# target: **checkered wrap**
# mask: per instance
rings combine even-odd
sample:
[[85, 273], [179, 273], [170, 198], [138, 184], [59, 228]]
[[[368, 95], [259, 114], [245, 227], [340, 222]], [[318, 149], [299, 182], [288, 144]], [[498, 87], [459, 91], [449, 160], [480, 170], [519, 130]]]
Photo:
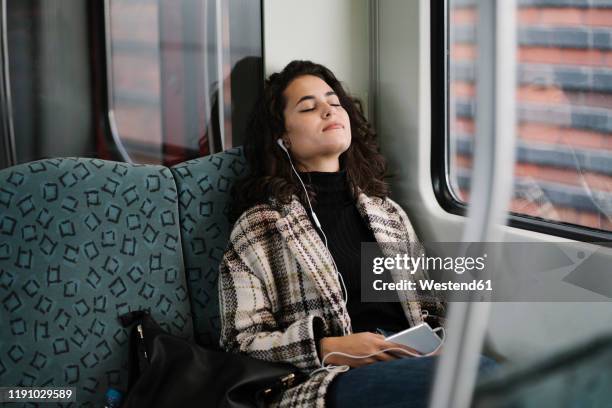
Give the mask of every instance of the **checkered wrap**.
[[[316, 347], [316, 337], [341, 336], [343, 332], [352, 333], [350, 319], [342, 300], [342, 291], [334, 270], [331, 255], [315, 230], [302, 204], [295, 198], [287, 205], [261, 204], [246, 211], [235, 224], [220, 268], [219, 291], [221, 318], [221, 346], [227, 351], [244, 353], [263, 360], [289, 362], [306, 372], [318, 368], [321, 364]], [[379, 243], [401, 242], [409, 255], [418, 256], [421, 250], [420, 244], [405, 212], [394, 202], [360, 194], [357, 201], [358, 210]], [[277, 404], [281, 407], [325, 407], [325, 390], [337, 373], [320, 372], [307, 381], [284, 392]], [[426, 308], [431, 318], [442, 320], [443, 306], [430, 295], [404, 292], [398, 294], [410, 326], [423, 322], [423, 312]], [[394, 280], [410, 278], [405, 271], [391, 271]], [[427, 272], [420, 270], [412, 278], [424, 278]]]

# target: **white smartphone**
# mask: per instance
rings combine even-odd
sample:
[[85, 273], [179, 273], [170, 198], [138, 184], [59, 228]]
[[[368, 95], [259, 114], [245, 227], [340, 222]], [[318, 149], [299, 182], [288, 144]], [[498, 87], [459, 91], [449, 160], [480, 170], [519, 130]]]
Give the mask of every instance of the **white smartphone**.
[[422, 323], [420, 324], [405, 330], [387, 337], [385, 340], [407, 346], [417, 351], [422, 354], [428, 354], [434, 351], [438, 348], [442, 341], [427, 323]]

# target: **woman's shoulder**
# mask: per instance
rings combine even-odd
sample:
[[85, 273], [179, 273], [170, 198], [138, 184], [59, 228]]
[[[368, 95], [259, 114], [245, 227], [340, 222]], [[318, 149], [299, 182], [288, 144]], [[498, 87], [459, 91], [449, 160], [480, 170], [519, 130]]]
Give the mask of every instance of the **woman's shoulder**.
[[404, 209], [396, 202], [389, 198], [386, 198], [385, 201], [388, 207], [390, 212], [398, 215], [401, 220], [403, 225], [407, 232], [409, 236], [411, 241], [418, 240], [415, 230], [410, 219]]
[[387, 196], [383, 197], [373, 196], [369, 196], [363, 193], [361, 193], [360, 201], [366, 203], [368, 209], [380, 211], [384, 213], [396, 214], [397, 213], [401, 214], [405, 212], [400, 205]]
[[250, 207], [243, 212], [238, 218], [235, 223], [235, 226], [239, 224], [244, 223], [260, 222], [266, 220], [272, 220], [276, 221], [280, 216], [280, 211], [278, 207], [271, 201], [256, 204]]
[[393, 220], [399, 221], [406, 230], [411, 240], [416, 239], [415, 231], [409, 218], [404, 209], [394, 200], [387, 196], [383, 198], [379, 197], [373, 197], [365, 196], [367, 197], [364, 201], [368, 201], [367, 210], [368, 211], [376, 213], [380, 219]]
[[264, 230], [268, 230], [275, 227], [276, 222], [281, 216], [280, 210], [271, 202], [265, 202], [256, 204], [250, 207], [241, 214], [233, 224], [230, 235], [230, 240], [234, 241], [242, 236], [247, 236], [260, 235]]
[[383, 201], [383, 205], [386, 207], [389, 212], [394, 213], [398, 213], [403, 216], [404, 214], [405, 216], [405, 212], [401, 206], [396, 202], [387, 196]]

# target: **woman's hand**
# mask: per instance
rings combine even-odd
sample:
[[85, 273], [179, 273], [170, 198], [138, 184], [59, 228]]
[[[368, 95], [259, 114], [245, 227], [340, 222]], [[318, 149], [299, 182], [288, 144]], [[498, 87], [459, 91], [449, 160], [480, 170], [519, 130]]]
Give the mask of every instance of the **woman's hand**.
[[[320, 342], [320, 354], [322, 359], [331, 352], [340, 352], [357, 356], [363, 356], [373, 354], [389, 348], [399, 348], [405, 350], [413, 354], [420, 354], [409, 347], [395, 343], [386, 341], [384, 335], [367, 332], [354, 334], [340, 337], [329, 337], [323, 338]], [[367, 358], [353, 358], [335, 354], [325, 359], [325, 364], [340, 365], [347, 365], [353, 368], [370, 364], [376, 362], [394, 360], [403, 356], [401, 351], [383, 352]], [[404, 355], [410, 356], [408, 353]]]

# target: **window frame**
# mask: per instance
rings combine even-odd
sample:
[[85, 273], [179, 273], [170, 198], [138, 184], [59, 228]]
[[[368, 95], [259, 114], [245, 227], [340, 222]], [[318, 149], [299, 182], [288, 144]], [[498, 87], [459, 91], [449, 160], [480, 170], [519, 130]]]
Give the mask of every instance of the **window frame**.
[[[448, 149], [449, 135], [448, 131], [449, 115], [448, 107], [450, 78], [449, 74], [450, 60], [450, 47], [447, 41], [449, 28], [448, 9], [449, 0], [440, 1], [436, 0], [430, 0], [430, 15], [431, 107], [431, 165], [430, 170], [434, 194], [441, 207], [449, 213], [461, 216], [467, 216], [468, 205], [457, 200], [449, 183], [449, 153]], [[584, 226], [551, 220], [547, 220], [523, 214], [511, 212], [508, 218], [508, 225], [517, 228], [579, 241], [603, 243], [612, 248], [612, 233]]]
[[10, 87], [10, 70], [8, 60], [8, 28], [7, 5], [5, 0], [0, 1], [0, 169], [6, 168], [15, 165], [17, 161], [16, 154], [16, 148], [13, 124], [13, 116]]

